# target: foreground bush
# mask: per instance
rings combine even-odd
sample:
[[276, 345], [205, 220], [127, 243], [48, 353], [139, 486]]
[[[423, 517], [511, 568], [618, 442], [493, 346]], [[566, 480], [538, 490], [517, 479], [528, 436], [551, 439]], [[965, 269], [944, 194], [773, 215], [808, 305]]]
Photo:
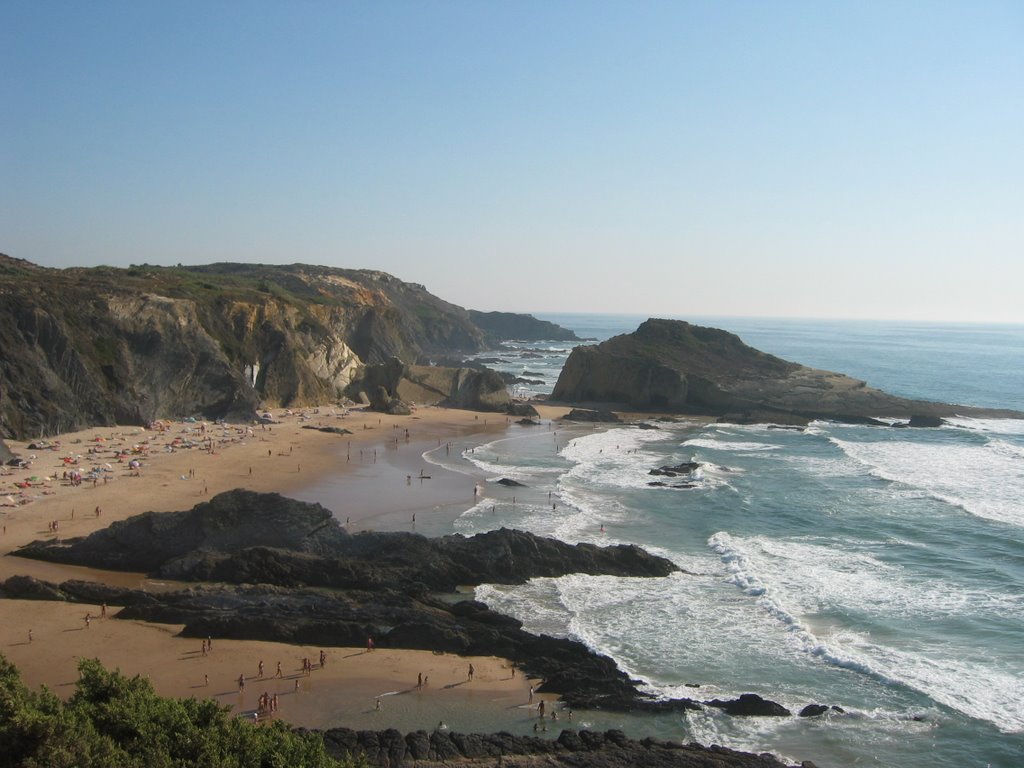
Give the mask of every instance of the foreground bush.
[[26, 688], [16, 668], [0, 654], [0, 765], [28, 768], [167, 768], [180, 766], [218, 768], [295, 768], [359, 768], [367, 763], [360, 761], [339, 762], [327, 755], [320, 736], [296, 733], [278, 721], [260, 727], [232, 716], [228, 709], [208, 700], [164, 698], [156, 695], [149, 680], [106, 671], [97, 660], [84, 660], [79, 663], [80, 679], [75, 692], [66, 704], [45, 688], [40, 694]]

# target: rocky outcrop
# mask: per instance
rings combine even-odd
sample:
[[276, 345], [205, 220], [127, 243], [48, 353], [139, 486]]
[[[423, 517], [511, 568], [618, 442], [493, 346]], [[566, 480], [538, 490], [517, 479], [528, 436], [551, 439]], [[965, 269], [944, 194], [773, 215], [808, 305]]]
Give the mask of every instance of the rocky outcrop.
[[363, 368], [359, 377], [349, 385], [348, 395], [356, 400], [358, 392], [368, 392], [371, 408], [391, 413], [395, 401], [428, 405], [442, 405], [473, 410], [496, 412], [509, 412], [513, 405], [505, 383], [497, 372], [484, 368], [461, 368], [427, 365], [407, 365], [395, 357], [383, 363]]
[[637, 684], [606, 658], [571, 640], [532, 635], [522, 630], [520, 623], [473, 601], [452, 602], [433, 597], [433, 593], [481, 583], [520, 583], [534, 577], [583, 573], [638, 577], [665, 576], [677, 570], [672, 563], [633, 546], [571, 545], [504, 528], [469, 538], [457, 535], [432, 540], [412, 533], [366, 533], [349, 536], [325, 508], [272, 495], [233, 490], [184, 512], [138, 515], [87, 536], [60, 543], [40, 541], [18, 551], [19, 555], [96, 567], [142, 571], [168, 578], [223, 583], [168, 593], [151, 593], [72, 581], [55, 586], [24, 577], [9, 579], [0, 590], [6, 597], [102, 602], [125, 607], [117, 617], [182, 624], [186, 635], [273, 640], [298, 643], [360, 645], [371, 635], [380, 646], [502, 656], [518, 661], [526, 671], [546, 679], [542, 689], [562, 694], [571, 706], [617, 709], [698, 707], [692, 700], [656, 701], [637, 690]]
[[561, 418], [564, 420], [569, 421], [604, 423], [619, 423], [621, 420], [618, 415], [611, 411], [607, 410], [594, 410], [577, 408], [573, 408]]
[[591, 768], [747, 768], [783, 768], [784, 764], [768, 754], [756, 755], [716, 746], [687, 745], [649, 738], [639, 741], [627, 738], [620, 729], [601, 732], [553, 727], [559, 733], [556, 738], [518, 736], [505, 732], [493, 734], [465, 734], [439, 729], [432, 732], [418, 731], [403, 735], [395, 729], [380, 731], [356, 731], [346, 728], [331, 729], [321, 732], [328, 754], [340, 759], [364, 754], [372, 765], [408, 765], [413, 763], [424, 768], [457, 764], [479, 768], [503, 766], [510, 768], [554, 768], [562, 766], [587, 766]]
[[470, 319], [484, 334], [489, 346], [497, 346], [500, 342], [509, 340], [524, 341], [581, 341], [574, 332], [551, 322], [540, 320], [530, 315], [501, 312], [484, 312], [469, 310]]
[[717, 699], [705, 702], [709, 706], [721, 709], [733, 716], [790, 717], [792, 713], [785, 707], [775, 702], [764, 699], [756, 694], [749, 693], [740, 695], [737, 699], [724, 701]]
[[327, 555], [341, 551], [351, 537], [328, 510], [318, 504], [298, 502], [278, 494], [237, 490], [221, 494], [186, 511], [144, 513], [114, 523], [83, 538], [67, 539], [62, 542], [36, 542], [18, 551], [21, 556], [113, 570], [156, 572], [173, 561], [178, 572], [183, 571], [209, 553], [234, 554], [255, 546], [271, 546], [304, 555]]
[[736, 421], [790, 423], [805, 423], [815, 418], [857, 422], [872, 416], [908, 418], [912, 413], [932, 417], [955, 414], [1023, 418], [1022, 412], [986, 409], [910, 400], [893, 396], [844, 375], [805, 367], [753, 349], [733, 334], [680, 321], [653, 319], [644, 322], [635, 333], [617, 336], [598, 345], [577, 347], [569, 356], [552, 394], [551, 400], [588, 404], [600, 403], [635, 411], [660, 411], [725, 416]]
[[[0, 434], [20, 440], [98, 425], [145, 424], [156, 418], [193, 415], [209, 418], [246, 419], [254, 415], [256, 406], [301, 406], [337, 400], [363, 367], [396, 358], [413, 364], [423, 358], [481, 351], [490, 339], [463, 309], [431, 295], [423, 286], [404, 282], [383, 272], [300, 265], [213, 264], [205, 266], [49, 269], [0, 255]], [[490, 378], [474, 384], [463, 374], [458, 386], [444, 395], [495, 410]], [[507, 323], [548, 326], [528, 316], [510, 316]]]
[[365, 532], [351, 536], [324, 507], [272, 494], [236, 490], [220, 494], [188, 511], [141, 514], [113, 524], [84, 538], [35, 542], [16, 551], [19, 556], [106, 569], [139, 571], [171, 578], [207, 581], [363, 588], [371, 589], [384, 584], [452, 591], [458, 586], [485, 583], [520, 583], [537, 576], [555, 577], [571, 573], [603, 574], [621, 576], [666, 576], [678, 570], [671, 562], [631, 545], [600, 547], [587, 543], [571, 544], [505, 528], [469, 537], [453, 535], [432, 539], [413, 533]]

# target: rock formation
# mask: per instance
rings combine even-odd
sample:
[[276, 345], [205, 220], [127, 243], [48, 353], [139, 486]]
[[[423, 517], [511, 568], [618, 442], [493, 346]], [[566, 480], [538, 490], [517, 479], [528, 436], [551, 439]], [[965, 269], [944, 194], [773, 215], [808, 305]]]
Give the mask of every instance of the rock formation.
[[489, 346], [495, 346], [502, 341], [510, 340], [525, 341], [581, 341], [573, 331], [547, 321], [540, 320], [529, 315], [504, 312], [484, 312], [469, 310], [470, 319], [485, 335]]
[[732, 333], [673, 320], [648, 319], [634, 333], [617, 336], [598, 345], [577, 347], [570, 354], [550, 399], [581, 404], [609, 404], [620, 409], [714, 415], [737, 421], [766, 421], [800, 424], [817, 418], [862, 422], [876, 416], [908, 418], [911, 414], [934, 417], [956, 414], [1019, 418], [1024, 415], [1014, 411], [972, 408], [895, 397], [842, 374], [805, 367], [753, 349]]
[[380, 271], [338, 269], [297, 264], [288, 266], [231, 264], [181, 267], [135, 266], [130, 268], [48, 269], [0, 254], [0, 435], [25, 439], [99, 425], [144, 424], [156, 418], [193, 415], [209, 418], [251, 418], [257, 405], [298, 406], [337, 400], [362, 367], [395, 358], [414, 364], [424, 357], [479, 352], [488, 340], [463, 309], [431, 295], [423, 286], [404, 282]]
[[[524, 768], [588, 767], [593, 768], [737, 768], [783, 768], [783, 764], [769, 754], [755, 755], [716, 746], [688, 745], [648, 738], [639, 741], [630, 739], [619, 729], [601, 732], [563, 728], [555, 739], [515, 735], [505, 732], [493, 734], [465, 734], [443, 730], [413, 732], [405, 735], [394, 729], [379, 731], [356, 731], [346, 728], [335, 728], [322, 732], [327, 752], [338, 758], [362, 754], [374, 765], [416, 765], [425, 768], [456, 765], [478, 768], [505, 766]], [[805, 768], [813, 768], [813, 764], [804, 762]]]
[[347, 393], [354, 401], [362, 391], [368, 393], [371, 408], [391, 413], [394, 401], [431, 405], [436, 404], [473, 410], [512, 413], [513, 404], [504, 380], [497, 372], [485, 368], [424, 365], [407, 365], [394, 358], [379, 365], [366, 366], [348, 388]]

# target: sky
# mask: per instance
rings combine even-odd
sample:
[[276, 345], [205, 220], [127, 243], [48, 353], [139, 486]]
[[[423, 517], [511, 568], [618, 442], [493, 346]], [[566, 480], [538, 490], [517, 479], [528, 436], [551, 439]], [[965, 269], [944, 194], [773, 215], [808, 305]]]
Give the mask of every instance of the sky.
[[462, 306], [482, 310], [631, 313], [649, 315], [857, 318], [1024, 323], [1024, 2], [926, 0], [646, 2], [473, 1], [345, 2], [0, 0], [0, 252], [50, 267], [217, 262], [303, 263], [384, 270]]

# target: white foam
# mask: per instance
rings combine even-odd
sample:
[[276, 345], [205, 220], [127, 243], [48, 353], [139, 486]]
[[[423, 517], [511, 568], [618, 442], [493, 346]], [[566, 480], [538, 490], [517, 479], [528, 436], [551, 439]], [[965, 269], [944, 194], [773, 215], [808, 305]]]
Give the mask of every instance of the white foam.
[[967, 430], [1006, 435], [1024, 435], [1024, 419], [983, 419], [963, 417], [953, 417], [944, 419], [947, 423]]
[[978, 517], [1018, 526], [1024, 526], [1024, 465], [1021, 460], [1020, 447], [999, 439], [968, 443], [950, 440], [918, 442], [907, 439], [861, 442], [830, 437], [831, 441], [848, 456], [858, 461], [877, 477], [920, 489], [937, 499], [959, 507]]
[[[1024, 612], [1022, 596], [1003, 596], [957, 589], [952, 584], [937, 582], [913, 585], [901, 579], [901, 568], [883, 563], [864, 553], [805, 542], [781, 542], [759, 537], [741, 539], [720, 531], [709, 539], [709, 545], [718, 552], [729, 573], [729, 580], [746, 594], [757, 598], [760, 607], [786, 627], [794, 644], [809, 655], [831, 665], [870, 676], [888, 684], [902, 684], [925, 693], [935, 701], [976, 718], [988, 720], [1007, 733], [1024, 730], [1024, 712], [1017, 703], [1024, 697], [1024, 669], [1007, 669], [1005, 661], [966, 659], [955, 649], [918, 643], [912, 650], [884, 645], [850, 629], [830, 633], [826, 640], [815, 636], [801, 615], [825, 609], [871, 612], [875, 616], [911, 615], [930, 616], [993, 614], [1012, 618]], [[905, 638], [900, 642], [910, 648], [912, 638]]]
[[697, 437], [690, 439], [681, 444], [686, 447], [712, 449], [718, 451], [750, 452], [781, 450], [782, 446], [776, 444], [759, 442], [744, 441], [720, 440]]

